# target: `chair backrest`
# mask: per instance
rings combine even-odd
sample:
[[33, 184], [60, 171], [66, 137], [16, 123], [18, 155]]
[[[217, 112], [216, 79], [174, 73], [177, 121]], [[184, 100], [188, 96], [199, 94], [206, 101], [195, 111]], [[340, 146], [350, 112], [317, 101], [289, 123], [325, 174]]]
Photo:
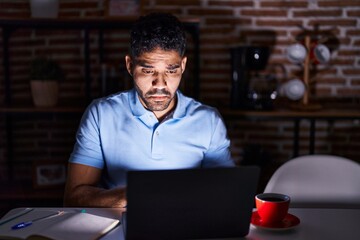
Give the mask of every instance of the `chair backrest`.
[[327, 155], [308, 155], [295, 158], [287, 162], [278, 168], [272, 176], [266, 186], [264, 192], [272, 192], [288, 194], [291, 198], [291, 207], [329, 207], [352, 208], [360, 208], [360, 164], [354, 161], [342, 157]]

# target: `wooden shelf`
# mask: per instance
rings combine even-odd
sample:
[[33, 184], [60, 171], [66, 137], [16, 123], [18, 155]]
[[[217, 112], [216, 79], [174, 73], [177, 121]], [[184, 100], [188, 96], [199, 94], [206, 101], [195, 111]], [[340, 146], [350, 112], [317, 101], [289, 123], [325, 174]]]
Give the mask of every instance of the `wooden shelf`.
[[274, 108], [273, 110], [260, 111], [252, 110], [245, 110], [224, 108], [219, 110], [225, 121], [234, 121], [247, 119], [264, 120], [276, 120], [280, 121], [285, 120], [294, 122], [293, 133], [294, 134], [293, 141], [293, 157], [297, 157], [299, 153], [300, 131], [300, 121], [305, 120], [310, 122], [309, 133], [309, 154], [315, 154], [315, 143], [316, 121], [321, 120], [331, 121], [336, 120], [360, 120], [360, 108], [359, 104], [347, 104], [343, 105], [331, 104], [323, 104], [321, 109], [315, 111], [313, 110], [299, 110], [286, 108], [283, 106]]
[[26, 106], [6, 107], [1, 107], [0, 105], [0, 113], [10, 113], [8, 114], [14, 113], [12, 114], [21, 113], [83, 113], [85, 109], [85, 107], [75, 107], [77, 106], [71, 107], [67, 106], [47, 107], [42, 107]]
[[321, 119], [319, 118], [334, 119], [353, 119], [360, 118], [360, 109], [356, 108], [350, 109], [345, 107], [343, 108], [325, 108], [320, 110], [314, 111], [307, 111], [287, 109], [278, 109], [263, 111], [248, 110], [226, 109], [221, 109], [219, 110], [225, 119], [242, 118], [260, 118], [258, 117], [265, 118], [289, 118], [293, 119], [300, 118], [314, 118]]
[[[25, 18], [21, 19], [17, 18], [0, 18], [0, 26], [5, 27], [10, 27], [14, 29], [19, 28], [29, 28], [36, 29], [47, 28], [70, 29], [82, 29], [86, 28], [93, 29], [112, 29], [110, 30], [119, 29], [129, 29], [138, 16], [122, 16], [124, 17], [96, 18], [67, 18], [47, 19]], [[188, 28], [188, 24], [199, 23], [199, 19], [195, 18], [180, 18], [181, 22]]]

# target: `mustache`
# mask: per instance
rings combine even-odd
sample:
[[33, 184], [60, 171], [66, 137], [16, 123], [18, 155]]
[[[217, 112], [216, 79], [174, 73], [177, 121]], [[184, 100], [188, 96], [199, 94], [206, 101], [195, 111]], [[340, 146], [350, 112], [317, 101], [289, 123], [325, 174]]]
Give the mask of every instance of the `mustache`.
[[156, 89], [148, 91], [145, 95], [145, 97], [150, 97], [154, 95], [160, 95], [167, 96], [171, 96], [171, 93], [165, 89]]

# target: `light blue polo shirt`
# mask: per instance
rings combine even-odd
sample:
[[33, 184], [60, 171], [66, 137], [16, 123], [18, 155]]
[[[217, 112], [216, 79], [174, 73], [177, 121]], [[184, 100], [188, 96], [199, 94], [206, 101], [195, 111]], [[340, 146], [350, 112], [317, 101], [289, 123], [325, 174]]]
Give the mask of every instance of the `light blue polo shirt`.
[[180, 169], [204, 167], [222, 167], [235, 166], [229, 150], [230, 142], [227, 136], [226, 128], [219, 114], [216, 109], [202, 104], [191, 98], [185, 96], [178, 90], [177, 95], [177, 105], [173, 113], [160, 123], [152, 112], [147, 110], [140, 102], [136, 90], [132, 90], [115, 94], [107, 97], [95, 100], [89, 105], [83, 116], [77, 133], [75, 146], [69, 160], [71, 162], [92, 166], [103, 170], [102, 179], [102, 187], [109, 188], [126, 185], [126, 171], [131, 170]]

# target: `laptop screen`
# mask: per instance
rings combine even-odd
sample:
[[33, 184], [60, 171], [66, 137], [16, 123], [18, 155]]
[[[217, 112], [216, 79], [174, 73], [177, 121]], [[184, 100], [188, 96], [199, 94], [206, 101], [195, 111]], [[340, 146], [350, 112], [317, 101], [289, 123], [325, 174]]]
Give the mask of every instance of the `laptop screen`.
[[242, 237], [248, 234], [250, 221], [259, 175], [259, 167], [245, 167], [198, 169], [170, 170], [140, 171], [129, 171], [127, 182], [127, 199], [128, 203], [126, 217], [126, 239], [184, 239], [207, 238]]

